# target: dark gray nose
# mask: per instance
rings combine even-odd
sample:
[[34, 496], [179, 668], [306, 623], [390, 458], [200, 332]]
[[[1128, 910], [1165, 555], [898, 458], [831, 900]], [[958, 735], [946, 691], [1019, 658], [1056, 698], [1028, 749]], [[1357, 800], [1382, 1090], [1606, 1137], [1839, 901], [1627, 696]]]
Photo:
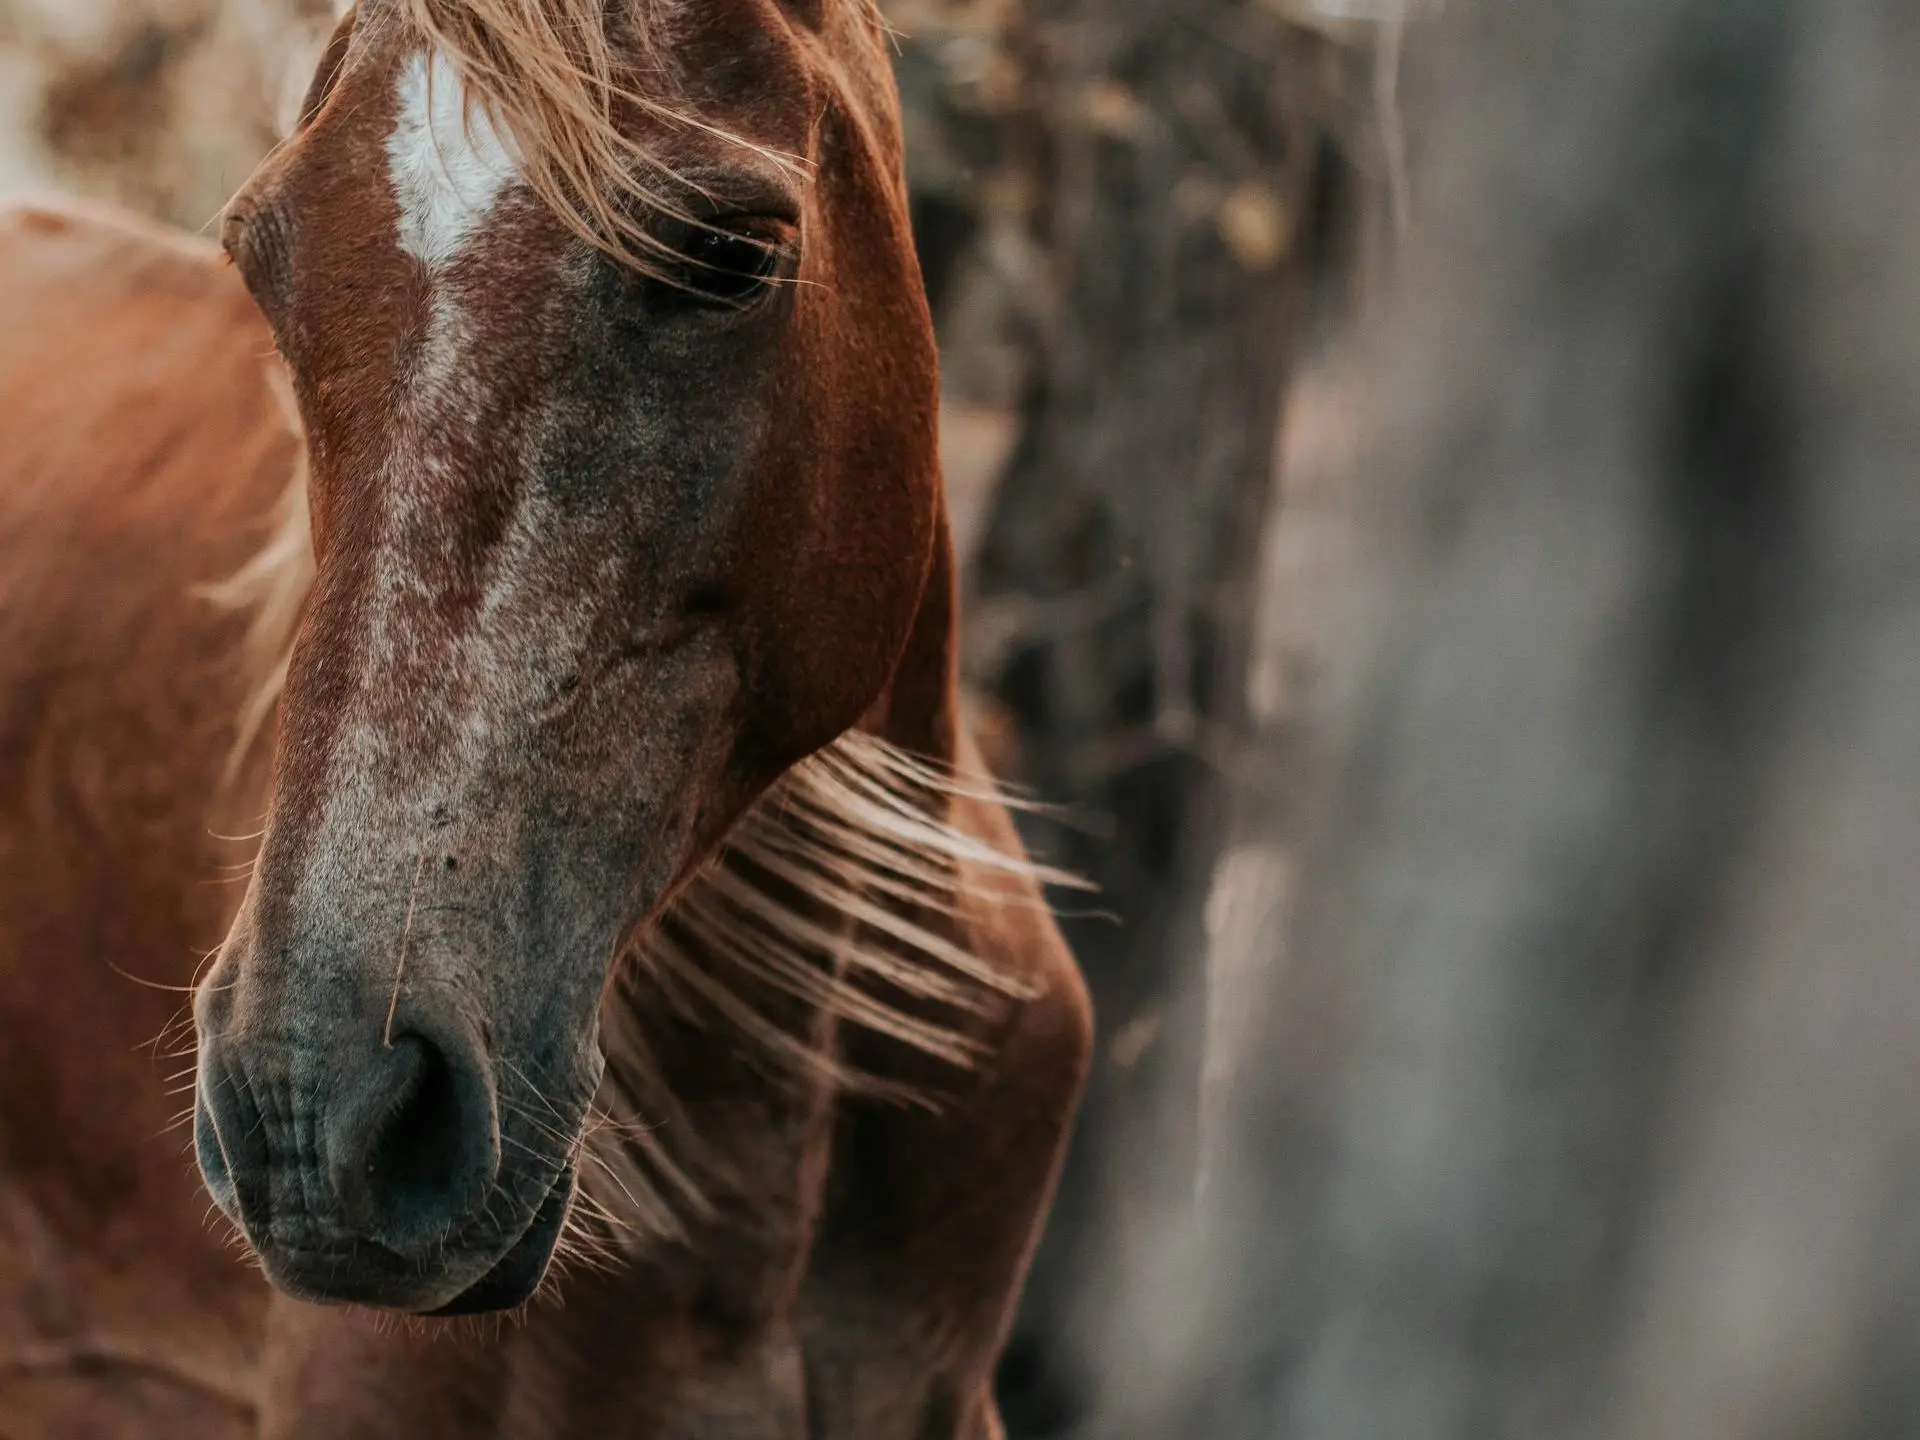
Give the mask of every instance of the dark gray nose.
[[341, 1066], [331, 1086], [322, 1125], [328, 1178], [345, 1224], [356, 1233], [402, 1255], [423, 1252], [445, 1240], [484, 1203], [497, 1175], [500, 1150], [494, 1091], [483, 1054], [456, 1031], [436, 1037], [415, 1028]]
[[195, 1136], [200, 1167], [219, 1208], [242, 1223], [256, 1247], [275, 1242], [294, 1247], [366, 1240], [402, 1258], [425, 1258], [482, 1210], [497, 1178], [501, 1151], [496, 1096], [487, 1053], [464, 1026], [417, 1015], [387, 1043], [371, 1028], [360, 1043], [341, 1043], [337, 1031], [326, 1049], [228, 1032], [204, 1037]]
[[229, 1063], [223, 1047], [203, 1040], [194, 1121], [194, 1143], [198, 1164], [213, 1200], [230, 1219], [265, 1230], [270, 1204], [268, 1181], [269, 1154], [263, 1116], [239, 1074]]

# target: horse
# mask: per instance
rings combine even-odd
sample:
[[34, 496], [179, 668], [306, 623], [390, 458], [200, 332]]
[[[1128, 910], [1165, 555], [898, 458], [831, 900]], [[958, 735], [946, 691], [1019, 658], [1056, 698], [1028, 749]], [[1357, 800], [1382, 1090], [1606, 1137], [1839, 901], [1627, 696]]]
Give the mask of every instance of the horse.
[[[911, 238], [885, 29], [863, 0], [362, 0], [339, 19], [292, 131], [232, 200], [217, 246], [68, 205], [0, 216], [0, 838], [0, 1429], [59, 1435], [995, 1437], [992, 1373], [1056, 1176], [1092, 1044], [1087, 994], [1043, 898], [1053, 873], [1029, 858], [960, 711], [955, 567], [937, 459], [937, 357]], [[192, 1175], [159, 1070], [168, 1052], [185, 1059]]]

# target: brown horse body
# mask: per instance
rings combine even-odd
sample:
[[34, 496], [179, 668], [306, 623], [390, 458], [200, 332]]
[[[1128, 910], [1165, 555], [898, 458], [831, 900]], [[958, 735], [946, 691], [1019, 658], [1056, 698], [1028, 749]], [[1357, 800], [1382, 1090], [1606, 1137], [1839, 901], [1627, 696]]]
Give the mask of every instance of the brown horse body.
[[[624, 661], [732, 698], [689, 733], [692, 797], [681, 852], [572, 962], [597, 991], [601, 1129], [559, 1088], [515, 1083], [549, 1051], [511, 1052], [524, 995], [563, 990], [564, 927], [519, 896], [505, 841], [586, 803], [546, 799], [591, 757], [601, 786], [621, 747], [664, 745], [608, 670], [577, 676], [524, 736], [573, 725], [562, 769], [525, 770], [535, 801], [484, 831], [443, 806], [387, 853], [378, 829], [415, 802], [415, 770], [383, 771], [384, 754], [434, 755], [433, 784], [505, 729], [518, 766], [534, 744], [469, 696], [458, 750], [418, 691], [480, 642], [444, 608], [416, 618], [407, 707], [390, 708], [360, 586], [385, 558], [348, 464], [365, 441], [335, 420], [340, 385], [318, 348], [360, 323], [350, 310], [275, 321], [313, 447], [317, 570], [275, 727], [281, 738], [229, 771], [260, 676], [244, 616], [203, 597], [272, 539], [299, 451], [269, 381], [273, 336], [212, 250], [119, 223], [25, 210], [0, 233], [0, 946], [0, 1435], [280, 1435], [983, 1436], [995, 1434], [991, 1372], [1048, 1195], [1089, 1045], [1085, 995], [955, 713], [953, 565], [933, 454], [925, 306], [884, 278], [865, 312], [849, 256], [906, 242], [890, 96], [860, 98], [892, 178], [835, 193], [831, 154], [800, 226], [810, 235], [791, 309], [756, 322], [791, 346], [834, 326], [836, 296], [897, 356], [892, 365], [822, 341], [801, 381], [776, 379], [742, 473], [779, 478], [697, 570], [700, 626], [721, 625], [734, 659], [674, 670], [690, 639]], [[226, 933], [218, 967], [200, 982], [200, 1161], [284, 1297], [236, 1256], [191, 1172], [163, 1079], [186, 988]], [[368, 745], [353, 782], [389, 797], [334, 859], [327, 755]], [[791, 557], [765, 552], [797, 479], [812, 484], [802, 516], [858, 516]], [[347, 952], [308, 968], [318, 922], [375, 914], [365, 977]], [[590, 1248], [522, 1307], [556, 1240], [543, 1218], [557, 1201]], [[569, 876], [577, 848], [611, 823], [592, 815], [542, 835], [538, 864]], [[839, 492], [878, 462], [901, 467], [908, 506], [869, 490], [850, 511]], [[368, 91], [312, 122], [320, 185], [340, 182], [317, 148], [370, 108]], [[393, 1320], [311, 1298], [446, 1313], [518, 1306], [502, 1320]], [[854, 611], [794, 612], [835, 565], [851, 573]], [[858, 423], [837, 431], [806, 382], [841, 380]], [[409, 595], [468, 593], [433, 570], [439, 546], [420, 546]], [[395, 61], [370, 45], [334, 74], [391, 80]], [[833, 84], [873, 74], [878, 47], [832, 58]], [[379, 862], [322, 905], [301, 887]], [[799, 48], [853, 44], [815, 14]], [[485, 950], [539, 922], [536, 949]], [[547, 1019], [526, 1044], [575, 1045]], [[297, 149], [270, 184], [306, 183]], [[468, 453], [461, 472], [499, 475], [498, 459]], [[393, 1090], [370, 1122], [348, 1102]], [[535, 583], [494, 579], [509, 608]], [[417, 1052], [459, 1080], [421, 1080]], [[305, 550], [281, 566], [305, 593]]]
[[231, 572], [261, 540], [275, 493], [285, 486], [295, 447], [265, 387], [264, 335], [243, 292], [202, 247], [88, 221], [19, 210], [0, 219], [0, 399], [8, 437], [0, 453], [0, 1436], [161, 1433], [245, 1434], [265, 1288], [207, 1225], [208, 1204], [186, 1158], [178, 1113], [185, 988], [239, 896], [229, 866], [251, 849], [213, 840], [254, 825], [221, 825], [213, 806], [243, 691], [235, 619], [189, 597], [194, 583]]

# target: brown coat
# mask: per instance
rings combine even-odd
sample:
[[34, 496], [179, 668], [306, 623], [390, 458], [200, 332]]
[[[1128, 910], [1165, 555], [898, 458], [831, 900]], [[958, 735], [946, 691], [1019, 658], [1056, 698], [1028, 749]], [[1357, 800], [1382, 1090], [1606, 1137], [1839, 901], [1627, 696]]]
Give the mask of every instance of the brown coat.
[[[265, 764], [221, 784], [250, 682], [239, 652], [243, 620], [195, 596], [195, 587], [232, 573], [265, 539], [296, 454], [268, 386], [269, 338], [236, 280], [203, 246], [115, 223], [25, 210], [0, 221], [0, 857], [0, 1435], [229, 1435], [286, 1435], [982, 1436], [994, 1434], [990, 1372], [1046, 1199], [1089, 1042], [1084, 992], [1049, 920], [1031, 907], [971, 902], [953, 924], [966, 946], [1018, 973], [1033, 997], [997, 1017], [967, 1022], [987, 1054], [973, 1071], [953, 1074], [886, 1041], [849, 1039], [850, 1053], [944, 1095], [939, 1113], [824, 1094], [766, 1102], [739, 1040], [667, 1024], [661, 1064], [715, 1116], [749, 1093], [777, 1132], [759, 1174], [730, 1193], [746, 1208], [670, 1259], [624, 1259], [570, 1275], [522, 1316], [505, 1322], [393, 1322], [275, 1298], [230, 1244], [193, 1171], [166, 1078], [183, 1066], [182, 988], [232, 919], [248, 842], [264, 806]], [[945, 733], [966, 768], [973, 752], [952, 724], [952, 582], [942, 523], [933, 576], [887, 694], [866, 723], [927, 750]], [[1018, 850], [1000, 806], [961, 799], [950, 818], [961, 830]]]

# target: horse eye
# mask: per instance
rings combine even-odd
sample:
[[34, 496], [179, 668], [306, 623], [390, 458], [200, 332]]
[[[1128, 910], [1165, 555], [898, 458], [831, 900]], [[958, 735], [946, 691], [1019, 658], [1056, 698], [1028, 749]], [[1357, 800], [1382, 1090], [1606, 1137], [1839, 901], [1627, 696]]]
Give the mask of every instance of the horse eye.
[[720, 303], [738, 306], [754, 298], [769, 285], [779, 267], [781, 251], [775, 242], [739, 232], [715, 229], [697, 234], [684, 246], [677, 281], [696, 297]]

